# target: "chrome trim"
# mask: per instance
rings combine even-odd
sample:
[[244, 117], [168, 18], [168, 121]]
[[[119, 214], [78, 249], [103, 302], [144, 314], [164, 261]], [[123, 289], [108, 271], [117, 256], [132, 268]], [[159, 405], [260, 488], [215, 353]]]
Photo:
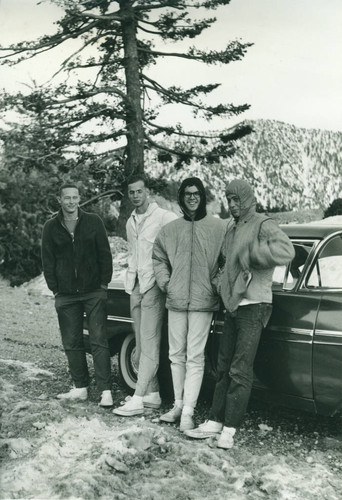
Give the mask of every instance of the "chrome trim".
[[306, 335], [312, 337], [313, 337], [313, 329], [304, 329], [288, 327], [272, 326], [268, 326], [270, 327], [266, 327], [266, 329], [273, 332], [274, 331], [281, 333], [286, 333], [300, 335]]
[[274, 337], [270, 337], [269, 339], [263, 339], [264, 342], [268, 342], [270, 340], [274, 340], [280, 342], [294, 343], [309, 344], [313, 344], [313, 340], [304, 340], [286, 339]]
[[109, 315], [107, 316], [107, 320], [110, 319], [110, 320], [124, 322], [129, 323], [133, 323], [133, 320], [130, 318], [123, 317], [119, 316], [115, 316]]
[[119, 285], [110, 285], [109, 283], [108, 288], [108, 290], [114, 290], [125, 291], [124, 287]]
[[333, 346], [337, 346], [342, 347], [342, 344], [340, 343], [328, 342], [320, 341], [316, 341], [315, 340], [314, 345], [322, 345]]
[[315, 334], [325, 336], [331, 336], [342, 337], [342, 331], [326, 330], [316, 329], [315, 332]]

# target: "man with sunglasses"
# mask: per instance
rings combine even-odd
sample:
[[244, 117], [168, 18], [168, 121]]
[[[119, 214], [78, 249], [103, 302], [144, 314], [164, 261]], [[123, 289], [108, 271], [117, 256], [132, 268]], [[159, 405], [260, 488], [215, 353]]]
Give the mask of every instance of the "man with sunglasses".
[[180, 430], [185, 431], [194, 428], [193, 415], [202, 382], [204, 370], [204, 351], [210, 328], [213, 312], [219, 308], [219, 298], [213, 285], [213, 281], [218, 271], [218, 259], [225, 232], [226, 222], [207, 214], [205, 189], [201, 180], [195, 177], [183, 180], [178, 193], [178, 202], [184, 216], [164, 226], [159, 233], [154, 244], [153, 255], [154, 270], [157, 283], [161, 290], [166, 293], [166, 306], [168, 310], [169, 340], [169, 354], [175, 399], [174, 407], [159, 419], [164, 422], [174, 423], [180, 420]]

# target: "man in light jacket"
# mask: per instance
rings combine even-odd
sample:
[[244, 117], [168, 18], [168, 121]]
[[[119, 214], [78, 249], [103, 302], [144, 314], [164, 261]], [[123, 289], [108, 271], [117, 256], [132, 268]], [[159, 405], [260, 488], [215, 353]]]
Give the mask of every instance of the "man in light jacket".
[[224, 267], [218, 283], [218, 288], [226, 309], [224, 328], [220, 340], [217, 369], [217, 380], [209, 420], [202, 424], [197, 429], [186, 431], [189, 437], [200, 439], [218, 435], [217, 445], [221, 448], [231, 448], [234, 444], [233, 436], [243, 419], [250, 396], [253, 379], [253, 365], [261, 333], [270, 318], [272, 309], [272, 277], [275, 266], [288, 264], [294, 257], [293, 245], [287, 236], [271, 218], [256, 213], [256, 202], [251, 186], [243, 180], [234, 180], [226, 187], [226, 196], [233, 219], [228, 226], [223, 247], [223, 255], [226, 259]]
[[175, 399], [174, 407], [168, 412], [160, 417], [161, 421], [174, 423], [180, 420], [180, 431], [194, 428], [193, 417], [204, 373], [204, 351], [210, 328], [213, 312], [219, 308], [219, 298], [213, 286], [213, 281], [218, 271], [218, 259], [224, 236], [226, 224], [221, 219], [207, 215], [205, 189], [200, 179], [192, 177], [183, 180], [178, 193], [178, 201], [184, 217], [170, 223], [162, 228], [155, 241], [153, 253], [153, 261], [156, 280], [161, 290], [167, 294], [166, 303], [169, 322], [169, 354]]
[[130, 296], [130, 306], [135, 330], [137, 358], [139, 364], [137, 384], [133, 397], [128, 399], [124, 405], [113, 410], [115, 414], [122, 416], [132, 416], [142, 414], [145, 407], [154, 408], [159, 408], [161, 404], [157, 374], [159, 362], [161, 331], [165, 306], [165, 294], [161, 292], [155, 281], [152, 262], [152, 252], [154, 240], [162, 227], [178, 217], [173, 212], [160, 208], [155, 202], [149, 203], [147, 182], [145, 177], [140, 174], [130, 178], [128, 182], [128, 197], [135, 208], [126, 224], [129, 257], [125, 283], [125, 290]]

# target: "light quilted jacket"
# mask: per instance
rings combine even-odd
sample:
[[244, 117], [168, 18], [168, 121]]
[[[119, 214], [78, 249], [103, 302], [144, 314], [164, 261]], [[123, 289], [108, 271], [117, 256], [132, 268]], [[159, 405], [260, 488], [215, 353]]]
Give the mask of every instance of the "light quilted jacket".
[[178, 311], [214, 311], [219, 309], [219, 298], [213, 285], [213, 281], [218, 271], [218, 259], [225, 234], [226, 222], [220, 219], [208, 215], [201, 219], [193, 221], [181, 218], [169, 223], [162, 228], [155, 241], [153, 249], [153, 264], [156, 281], [161, 290], [167, 293], [166, 307], [171, 310]]

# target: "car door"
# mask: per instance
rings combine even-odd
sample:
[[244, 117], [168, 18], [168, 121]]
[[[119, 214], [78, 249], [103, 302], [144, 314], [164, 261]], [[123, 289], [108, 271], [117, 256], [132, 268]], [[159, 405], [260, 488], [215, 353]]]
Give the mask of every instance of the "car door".
[[342, 230], [329, 236], [320, 247], [312, 266], [305, 285], [308, 290], [313, 290], [320, 295], [321, 300], [314, 332], [313, 347], [313, 389], [315, 402], [318, 413], [330, 414], [341, 405], [342, 401]]
[[262, 335], [254, 367], [255, 373], [254, 388], [272, 391], [272, 398], [289, 405], [293, 399], [293, 405], [305, 409], [313, 410], [312, 358], [314, 330], [320, 303], [320, 296], [313, 290], [305, 289], [304, 284], [304, 279], [316, 245], [319, 241], [311, 240], [294, 240], [295, 257], [289, 265], [276, 268], [273, 277], [273, 308], [272, 315], [268, 324]]

